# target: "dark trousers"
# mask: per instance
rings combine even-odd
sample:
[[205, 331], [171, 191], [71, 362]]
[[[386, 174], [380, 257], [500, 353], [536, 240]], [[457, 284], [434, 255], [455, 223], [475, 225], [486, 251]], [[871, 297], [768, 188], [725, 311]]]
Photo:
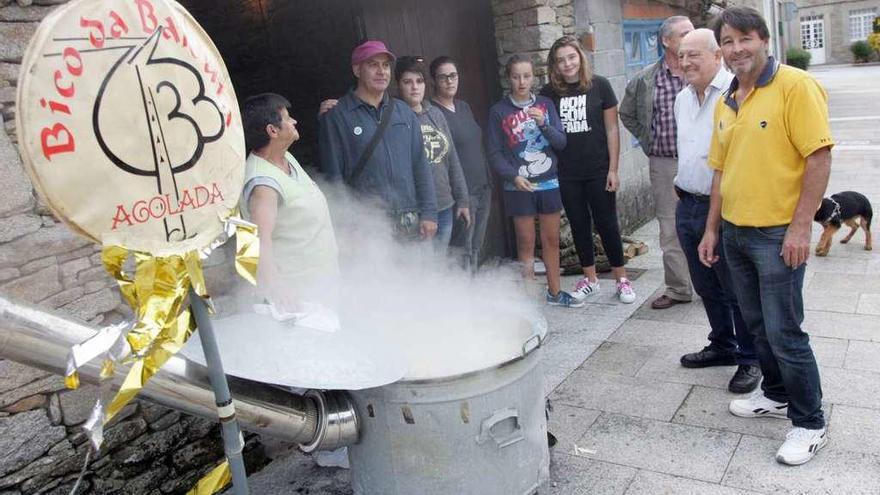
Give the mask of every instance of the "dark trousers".
[[710, 325], [710, 331], [708, 338], [710, 346], [720, 351], [735, 355], [738, 365], [757, 365], [758, 361], [754, 346], [753, 339], [743, 318], [733, 290], [731, 278], [721, 242], [716, 249], [720, 260], [710, 268], [699, 262], [698, 246], [703, 236], [709, 209], [709, 200], [707, 196], [699, 197], [684, 193], [680, 193], [675, 215], [677, 236], [686, 259], [693, 287], [702, 300]]
[[724, 221], [722, 232], [723, 243], [734, 288], [744, 319], [753, 337], [763, 375], [762, 390], [767, 398], [780, 402], [789, 402], [788, 415], [794, 426], [810, 429], [821, 429], [825, 424], [821, 401], [822, 393], [817, 363], [809, 342], [809, 336], [800, 328], [804, 318], [802, 293], [805, 265], [792, 269], [784, 264], [781, 252], [787, 225], [771, 227], [740, 227]]
[[477, 270], [480, 259], [480, 252], [484, 242], [491, 208], [491, 187], [487, 186], [470, 195], [470, 212], [472, 219], [470, 227], [466, 227], [462, 221], [454, 221], [451, 245], [457, 248], [461, 252], [463, 268], [473, 272]]
[[569, 221], [581, 266], [586, 267], [595, 265], [595, 257], [592, 234], [594, 221], [607, 257], [612, 267], [622, 267], [624, 263], [623, 250], [616, 209], [616, 193], [606, 191], [606, 177], [601, 179], [579, 180], [560, 179], [560, 191], [564, 208]]

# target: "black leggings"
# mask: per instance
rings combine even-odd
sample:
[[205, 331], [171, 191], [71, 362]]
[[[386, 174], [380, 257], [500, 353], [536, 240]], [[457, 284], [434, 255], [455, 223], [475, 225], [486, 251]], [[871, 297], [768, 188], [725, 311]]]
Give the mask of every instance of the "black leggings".
[[616, 209], [616, 193], [606, 191], [606, 178], [582, 180], [560, 180], [560, 191], [564, 208], [570, 224], [576, 248], [582, 268], [595, 265], [595, 256], [593, 244], [592, 229], [593, 218], [595, 217], [596, 229], [600, 236], [605, 252], [612, 267], [620, 267], [624, 265], [623, 249]]

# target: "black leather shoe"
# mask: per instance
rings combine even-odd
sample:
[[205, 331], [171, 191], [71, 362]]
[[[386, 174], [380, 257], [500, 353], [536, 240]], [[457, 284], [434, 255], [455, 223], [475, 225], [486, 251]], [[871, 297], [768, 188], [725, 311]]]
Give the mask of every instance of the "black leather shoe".
[[737, 393], [747, 393], [753, 391], [758, 385], [762, 377], [762, 373], [759, 367], [754, 365], [740, 365], [734, 375], [730, 380], [728, 388], [730, 392]]
[[689, 368], [699, 368], [715, 366], [724, 366], [735, 365], [736, 361], [734, 355], [720, 351], [708, 346], [698, 352], [687, 354], [681, 357], [680, 361], [683, 366]]

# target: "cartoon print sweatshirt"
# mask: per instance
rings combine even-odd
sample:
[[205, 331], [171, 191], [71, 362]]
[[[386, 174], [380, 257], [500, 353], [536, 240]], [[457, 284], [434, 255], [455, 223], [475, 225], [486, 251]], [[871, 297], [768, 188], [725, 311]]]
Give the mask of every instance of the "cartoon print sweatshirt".
[[[514, 177], [521, 176], [536, 184], [557, 179], [558, 159], [554, 151], [563, 149], [567, 143], [560, 119], [553, 103], [548, 97], [534, 96], [533, 102], [523, 107], [514, 104], [509, 96], [504, 97], [490, 108], [487, 143], [490, 163], [496, 172], [505, 181], [505, 189], [512, 190]], [[535, 120], [528, 116], [527, 111], [531, 107], [541, 108], [545, 115], [544, 127], [539, 128]]]

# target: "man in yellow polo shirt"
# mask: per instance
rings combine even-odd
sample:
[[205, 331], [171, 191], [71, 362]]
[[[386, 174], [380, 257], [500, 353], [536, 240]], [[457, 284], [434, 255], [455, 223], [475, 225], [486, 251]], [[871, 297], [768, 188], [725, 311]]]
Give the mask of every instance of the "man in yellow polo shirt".
[[754, 341], [764, 377], [762, 387], [750, 396], [730, 402], [729, 411], [736, 416], [751, 418], [765, 416], [791, 419], [793, 426], [776, 455], [777, 462], [793, 465], [807, 463], [827, 441], [819, 372], [808, 336], [802, 329], [803, 315], [802, 286], [810, 245], [811, 221], [827, 187], [830, 170], [832, 140], [828, 122], [827, 96], [823, 88], [806, 72], [781, 64], [768, 54], [769, 30], [758, 12], [748, 7], [731, 7], [718, 17], [714, 30], [726, 63], [736, 76], [716, 107], [709, 163], [715, 170], [711, 194], [711, 205], [704, 236], [698, 249], [702, 263], [710, 266], [717, 261], [716, 248], [720, 235], [741, 312]]

